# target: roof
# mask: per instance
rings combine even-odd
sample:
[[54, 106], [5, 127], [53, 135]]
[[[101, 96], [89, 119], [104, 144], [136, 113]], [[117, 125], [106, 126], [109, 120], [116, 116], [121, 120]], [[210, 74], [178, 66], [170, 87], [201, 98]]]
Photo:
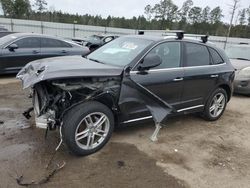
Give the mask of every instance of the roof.
[[[165, 40], [167, 41], [168, 40], [176, 40], [183, 41], [181, 40], [185, 41], [198, 43], [202, 43], [202, 40], [200, 39], [198, 39], [194, 37], [185, 37], [185, 35], [183, 39], [176, 39], [178, 38], [174, 35], [168, 36], [159, 36], [143, 35], [126, 35], [128, 36], [123, 36], [126, 37], [140, 38], [142, 39], [149, 40], [153, 41], [158, 42]], [[215, 44], [211, 42], [210, 43], [209, 41], [205, 43], [206, 45], [211, 46], [215, 46]]]

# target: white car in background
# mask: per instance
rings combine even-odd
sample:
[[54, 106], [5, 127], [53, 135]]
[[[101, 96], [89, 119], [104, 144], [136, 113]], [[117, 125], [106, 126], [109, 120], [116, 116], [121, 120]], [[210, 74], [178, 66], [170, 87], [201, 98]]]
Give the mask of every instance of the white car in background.
[[250, 95], [250, 45], [246, 43], [242, 44], [236, 45], [234, 45], [230, 47], [226, 50], [226, 52], [230, 59], [232, 64], [236, 70], [236, 73], [234, 83], [234, 92], [237, 93], [241, 94]]

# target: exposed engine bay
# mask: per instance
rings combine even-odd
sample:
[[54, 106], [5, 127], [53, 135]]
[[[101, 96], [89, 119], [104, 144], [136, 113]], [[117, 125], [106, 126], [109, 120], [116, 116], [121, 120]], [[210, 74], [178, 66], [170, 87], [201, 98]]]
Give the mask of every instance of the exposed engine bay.
[[64, 79], [48, 81], [45, 81], [35, 84], [33, 88], [33, 105], [36, 117], [36, 123], [37, 127], [44, 128], [48, 127], [51, 131], [57, 127], [55, 126], [60, 126], [62, 118], [65, 112], [76, 105], [85, 102], [89, 100], [95, 100], [100, 101], [110, 107], [114, 112], [118, 109], [117, 105], [119, 97], [121, 78], [119, 77], [106, 77], [104, 78], [80, 78]]

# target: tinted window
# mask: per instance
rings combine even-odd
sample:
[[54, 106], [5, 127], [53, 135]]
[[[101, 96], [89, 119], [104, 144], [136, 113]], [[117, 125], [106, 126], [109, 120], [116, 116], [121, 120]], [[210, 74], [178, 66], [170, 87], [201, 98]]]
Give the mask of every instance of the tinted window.
[[152, 55], [155, 54], [161, 57], [162, 61], [162, 64], [157, 67], [153, 68], [155, 69], [168, 68], [173, 68], [180, 67], [180, 43], [178, 42], [168, 42], [159, 45], [152, 50], [148, 55]]
[[40, 48], [40, 39], [35, 37], [27, 37], [29, 38], [24, 38], [19, 40], [15, 42], [14, 43], [18, 45], [19, 48]]
[[62, 41], [55, 39], [46, 38], [42, 38], [41, 41], [41, 46], [44, 48], [68, 48], [72, 47], [70, 44], [63, 41]]
[[186, 52], [186, 65], [187, 67], [192, 66], [200, 66], [209, 65], [210, 63], [210, 57], [209, 52], [206, 46], [201, 45], [192, 43], [187, 43], [185, 44]]
[[210, 53], [212, 58], [213, 64], [219, 64], [224, 63], [224, 62], [220, 55], [219, 55], [217, 51], [211, 48], [209, 48]]

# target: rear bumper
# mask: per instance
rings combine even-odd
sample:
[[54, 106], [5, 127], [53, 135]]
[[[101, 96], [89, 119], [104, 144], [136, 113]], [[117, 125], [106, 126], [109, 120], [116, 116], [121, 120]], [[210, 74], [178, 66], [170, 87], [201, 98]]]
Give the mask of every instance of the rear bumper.
[[235, 80], [234, 83], [234, 93], [245, 94], [250, 94], [250, 79], [238, 79], [240, 80]]

